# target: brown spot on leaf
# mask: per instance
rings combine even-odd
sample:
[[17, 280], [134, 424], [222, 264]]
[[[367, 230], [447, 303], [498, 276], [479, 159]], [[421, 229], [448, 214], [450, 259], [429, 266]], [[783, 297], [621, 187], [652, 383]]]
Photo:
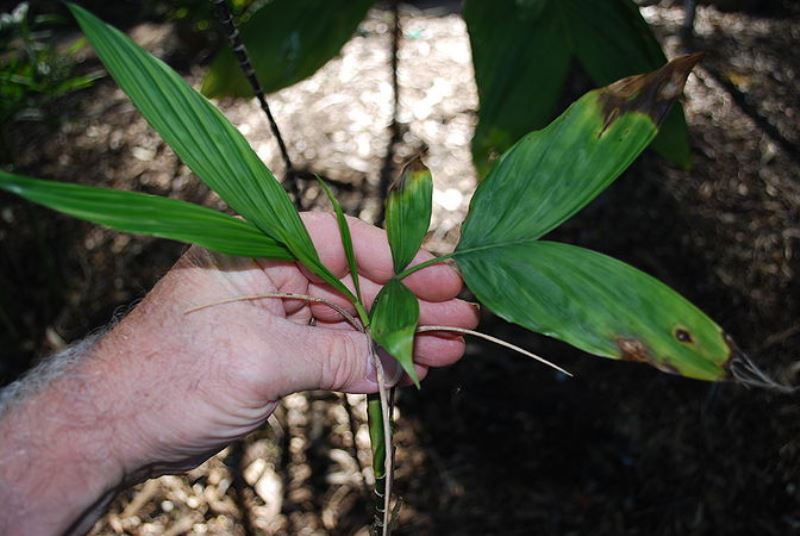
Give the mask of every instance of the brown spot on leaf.
[[600, 100], [602, 105], [605, 120], [600, 136], [620, 117], [626, 113], [634, 111], [646, 114], [652, 118], [656, 125], [660, 125], [675, 99], [681, 96], [684, 87], [689, 74], [702, 57], [703, 53], [697, 53], [676, 58], [658, 70], [650, 73], [632, 76], [618, 81], [600, 90]]
[[683, 343], [692, 343], [693, 339], [689, 331], [684, 328], [678, 327], [675, 331], [675, 336], [677, 340]]
[[626, 338], [620, 337], [615, 340], [620, 350], [622, 359], [628, 361], [646, 363], [664, 372], [674, 374], [681, 374], [676, 368], [663, 359], [656, 359], [646, 344], [641, 340], [634, 338]]
[[415, 155], [404, 164], [400, 173], [390, 186], [389, 191], [392, 192], [405, 190], [406, 185], [416, 173], [428, 170], [421, 159], [427, 156], [427, 148], [424, 148], [423, 150]]
[[616, 341], [621, 353], [621, 357], [623, 360], [649, 363], [653, 363], [650, 352], [647, 346], [640, 340], [633, 338], [618, 338]]

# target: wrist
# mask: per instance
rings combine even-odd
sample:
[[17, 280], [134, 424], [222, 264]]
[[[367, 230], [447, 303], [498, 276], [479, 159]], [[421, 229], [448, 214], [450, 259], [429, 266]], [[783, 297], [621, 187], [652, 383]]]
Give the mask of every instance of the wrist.
[[203, 296], [207, 289], [220, 287], [219, 281], [210, 280], [203, 270], [181, 260], [156, 286], [98, 345], [95, 351], [107, 392], [113, 397], [115, 421], [121, 423], [113, 438], [113, 450], [126, 475], [126, 483], [132, 484], [148, 478], [191, 469], [235, 439], [242, 437], [262, 423], [275, 407], [277, 398], [248, 396], [252, 392], [241, 384], [241, 355], [248, 355], [261, 362], [272, 362], [272, 356], [259, 352], [244, 328], [245, 322], [231, 322], [231, 318], [247, 318], [245, 304], [233, 304], [188, 315], [186, 311], [199, 304], [213, 302], [216, 296]]
[[28, 379], [13, 387], [17, 393], [6, 397], [5, 410], [0, 411], [0, 500], [4, 505], [0, 518], [0, 534], [51, 534], [87, 531], [100, 512], [97, 506], [108, 503], [124, 479], [124, 469], [113, 448], [114, 427], [110, 426], [109, 414], [113, 409], [99, 392], [103, 387], [86, 343], [67, 351], [73, 356], [62, 355], [51, 358]]

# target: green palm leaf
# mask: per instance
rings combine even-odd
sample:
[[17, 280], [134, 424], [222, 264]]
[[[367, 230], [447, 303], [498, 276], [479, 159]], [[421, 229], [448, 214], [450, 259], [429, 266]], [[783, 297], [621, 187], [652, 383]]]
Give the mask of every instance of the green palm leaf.
[[333, 207], [336, 217], [342, 243], [355, 291], [355, 295], [357, 299], [354, 303], [357, 312], [361, 320], [366, 324], [368, 319], [364, 308], [360, 285], [359, 274], [352, 238], [346, 217], [340, 204], [329, 187], [322, 178], [317, 177], [319, 183]]
[[592, 354], [617, 359], [646, 362], [664, 371], [704, 380], [728, 379], [728, 365], [736, 355], [735, 348], [720, 327], [695, 306], [659, 281], [618, 260], [578, 247], [546, 241], [531, 241], [506, 245], [460, 254], [456, 258], [468, 286], [483, 303], [501, 317], [529, 329], [564, 341]]
[[503, 155], [476, 191], [463, 227], [458, 250], [539, 238], [576, 213], [613, 182], [635, 159], [655, 136], [659, 122], [667, 112], [672, 101], [679, 96], [689, 72], [700, 58], [696, 55], [679, 58], [654, 73], [627, 78], [606, 87], [589, 92], [573, 104], [544, 130], [530, 133]]
[[386, 203], [385, 225], [392, 254], [395, 273], [399, 273], [408, 266], [419, 250], [430, 225], [432, 210], [432, 200], [433, 186], [431, 174], [419, 159], [414, 159], [403, 171], [399, 179], [391, 188]]
[[69, 4], [70, 9], [108, 71], [151, 125], [172, 148], [181, 160], [210, 187], [233, 209], [269, 236], [285, 246], [295, 258], [342, 293], [353, 298], [348, 289], [322, 265], [308, 233], [287, 194], [234, 126], [208, 101], [165, 64], [136, 45], [126, 36], [77, 5]]
[[287, 249], [263, 233], [250, 223], [207, 208], [177, 200], [152, 195], [29, 178], [0, 171], [0, 189], [14, 193], [28, 200], [58, 211], [120, 231], [154, 236], [202, 246], [215, 251], [231, 255], [289, 260], [294, 258]]
[[414, 367], [413, 356], [414, 338], [419, 316], [419, 304], [415, 295], [400, 281], [396, 279], [392, 279], [382, 288], [373, 305], [371, 312], [371, 333], [375, 341], [397, 360], [418, 388], [420, 383]]
[[668, 111], [671, 101], [679, 96], [689, 72], [699, 58], [689, 56], [677, 59], [654, 73], [628, 78], [585, 95], [544, 130], [528, 135], [504, 155], [476, 191], [454, 256], [469, 289], [499, 316], [535, 331], [560, 339], [588, 352], [601, 356], [647, 362], [663, 370], [705, 380], [727, 379], [732, 366], [746, 362], [720, 328], [696, 307], [656, 280], [623, 263], [585, 249], [537, 240], [588, 204], [626, 168], [656, 135], [658, 124]]

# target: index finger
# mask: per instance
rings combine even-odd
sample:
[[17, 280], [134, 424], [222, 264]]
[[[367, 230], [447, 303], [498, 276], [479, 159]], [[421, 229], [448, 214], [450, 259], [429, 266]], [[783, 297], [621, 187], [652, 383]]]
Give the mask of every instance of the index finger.
[[[392, 256], [385, 231], [353, 217], [347, 217], [359, 274], [377, 283], [384, 284], [394, 276]], [[302, 214], [304, 222], [318, 251], [322, 261], [334, 275], [341, 278], [347, 273], [348, 267], [337, 224], [333, 215], [328, 213], [315, 212]], [[461, 278], [455, 269], [443, 264], [435, 264], [411, 275], [404, 279], [404, 283], [419, 297], [428, 301], [446, 301], [457, 296], [463, 285]], [[420, 249], [410, 266], [412, 266], [433, 258], [429, 252]]]

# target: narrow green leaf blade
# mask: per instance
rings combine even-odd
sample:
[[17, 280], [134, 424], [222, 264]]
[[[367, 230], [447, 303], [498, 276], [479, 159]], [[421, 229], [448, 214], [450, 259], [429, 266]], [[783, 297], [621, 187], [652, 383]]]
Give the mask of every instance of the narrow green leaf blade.
[[413, 358], [414, 337], [419, 317], [419, 304], [416, 297], [402, 282], [392, 278], [382, 289], [376, 298], [371, 311], [371, 332], [374, 340], [392, 356], [397, 360], [416, 386], [420, 386], [419, 380], [414, 367]]
[[479, 120], [472, 143], [473, 156], [479, 177], [485, 177], [491, 166], [492, 156], [503, 153], [525, 134], [546, 125], [552, 117], [563, 90], [570, 63], [571, 50], [564, 38], [564, 29], [556, 6], [548, 1], [519, 2], [512, 0], [466, 0], [464, 7], [464, 18], [467, 23], [480, 102]]
[[0, 188], [52, 209], [117, 230], [160, 237], [197, 245], [219, 252], [231, 255], [289, 260], [294, 258], [287, 249], [249, 223], [211, 209], [177, 200], [146, 194], [29, 178], [0, 171]]
[[359, 274], [351, 235], [346, 217], [340, 204], [329, 187], [324, 180], [317, 176], [317, 180], [324, 191], [333, 207], [336, 216], [341, 238], [347, 261], [349, 270], [352, 278], [356, 296], [359, 302], [363, 303], [360, 287]]
[[67, 4], [107, 70], [151, 125], [172, 148], [181, 160], [210, 187], [219, 194], [228, 205], [265, 233], [286, 246], [295, 258], [342, 293], [352, 299], [350, 291], [322, 265], [308, 233], [287, 194], [238, 131], [217, 108], [195, 91], [176, 73], [165, 64], [136, 45], [126, 36], [77, 5]]
[[590, 92], [577, 101], [544, 130], [531, 133], [522, 139], [499, 160], [486, 179], [480, 184], [471, 201], [470, 212], [463, 226], [458, 250], [538, 238], [559, 225], [586, 205], [615, 180], [646, 147], [656, 134], [658, 124], [668, 110], [672, 101], [679, 96], [689, 72], [699, 59], [696, 55], [679, 58], [654, 73], [627, 78], [606, 87]]
[[399, 273], [408, 266], [419, 250], [430, 225], [432, 210], [433, 183], [431, 173], [418, 158], [406, 166], [397, 182], [391, 188], [386, 203], [386, 229], [393, 259], [395, 273]]
[[[293, 84], [311, 75], [337, 54], [356, 29], [375, 0], [273, 0], [259, 9], [240, 27], [242, 40], [250, 53], [252, 64], [262, 86], [266, 92], [273, 92]], [[202, 84], [202, 92], [209, 97], [233, 96], [238, 97], [252, 97], [253, 92], [230, 48], [225, 48], [214, 60]]]
[[467, 285], [483, 303], [504, 319], [529, 329], [564, 341], [592, 354], [611, 358], [646, 362], [664, 371], [698, 379], [714, 381], [729, 378], [728, 364], [736, 357], [736, 348], [721, 328], [691, 303], [657, 280], [620, 261], [576, 246], [544, 241], [530, 241], [459, 253], [456, 258]]

